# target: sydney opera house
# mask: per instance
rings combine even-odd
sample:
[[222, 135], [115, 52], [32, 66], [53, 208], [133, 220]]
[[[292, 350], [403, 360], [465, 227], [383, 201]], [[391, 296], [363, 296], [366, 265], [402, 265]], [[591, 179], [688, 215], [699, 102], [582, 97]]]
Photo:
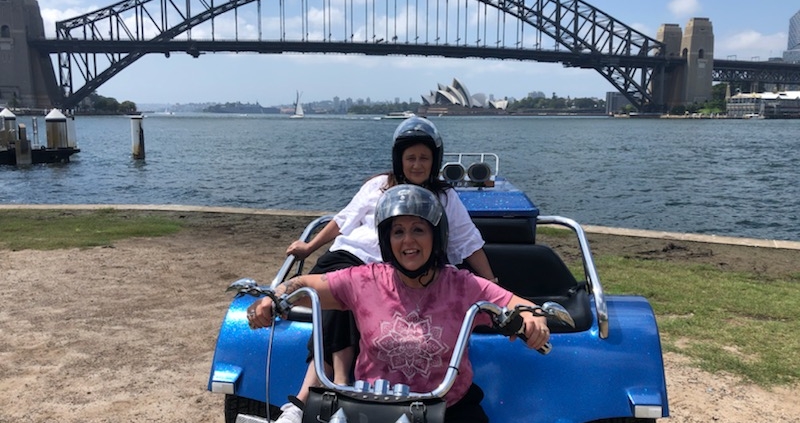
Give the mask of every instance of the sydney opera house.
[[422, 104], [429, 112], [438, 111], [445, 113], [469, 113], [469, 109], [475, 112], [484, 111], [488, 109], [497, 111], [501, 110], [505, 110], [508, 104], [508, 100], [489, 100], [485, 94], [479, 93], [472, 95], [466, 86], [459, 81], [458, 79], [454, 78], [451, 85], [438, 84], [438, 88], [432, 91], [427, 95], [422, 95]]

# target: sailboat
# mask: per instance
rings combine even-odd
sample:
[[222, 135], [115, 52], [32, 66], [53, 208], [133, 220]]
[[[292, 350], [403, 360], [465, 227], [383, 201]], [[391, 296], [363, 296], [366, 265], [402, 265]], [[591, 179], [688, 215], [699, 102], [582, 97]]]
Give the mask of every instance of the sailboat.
[[304, 117], [304, 113], [300, 100], [301, 94], [297, 90], [297, 94], [295, 106], [295, 110], [294, 114], [289, 117], [295, 119], [299, 118], [303, 118]]

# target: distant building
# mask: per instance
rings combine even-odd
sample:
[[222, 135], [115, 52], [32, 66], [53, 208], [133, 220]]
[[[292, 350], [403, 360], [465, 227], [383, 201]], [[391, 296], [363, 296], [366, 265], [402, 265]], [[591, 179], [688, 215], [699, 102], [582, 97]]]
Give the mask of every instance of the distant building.
[[425, 95], [421, 95], [423, 106], [427, 107], [434, 106], [444, 106], [448, 107], [459, 106], [467, 108], [481, 108], [504, 109], [507, 105], [507, 101], [498, 101], [488, 100], [486, 95], [482, 93], [471, 95], [467, 87], [454, 77], [451, 85], [436, 84], [438, 85], [436, 90], [431, 90], [429, 94]]
[[613, 114], [622, 112], [624, 107], [632, 103], [621, 93], [617, 91], [613, 92], [606, 92], [606, 102], [605, 100], [606, 109], [605, 111], [608, 116]]
[[789, 22], [789, 27], [787, 49], [783, 54], [783, 59], [785, 62], [800, 63], [800, 11], [792, 16]]
[[742, 118], [758, 117], [770, 119], [800, 118], [800, 91], [782, 91], [773, 93], [769, 92], [763, 93], [739, 93], [727, 99], [727, 117]]

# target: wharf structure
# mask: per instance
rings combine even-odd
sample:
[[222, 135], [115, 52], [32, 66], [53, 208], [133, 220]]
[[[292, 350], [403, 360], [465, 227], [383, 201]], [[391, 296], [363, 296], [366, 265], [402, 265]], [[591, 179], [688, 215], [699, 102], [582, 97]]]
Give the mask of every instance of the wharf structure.
[[32, 125], [33, 139], [28, 139], [28, 129], [26, 125], [17, 122], [16, 116], [8, 109], [3, 109], [0, 113], [0, 165], [27, 165], [45, 163], [68, 163], [73, 154], [80, 152], [76, 145], [74, 129], [72, 121], [59, 111], [54, 109], [45, 117], [46, 131], [46, 145], [39, 145], [38, 138], [38, 122], [36, 117], [32, 118]]
[[756, 117], [768, 119], [795, 119], [800, 118], [800, 91], [783, 91], [779, 92], [751, 93], [739, 93], [728, 98], [727, 101], [727, 111], [728, 117], [735, 118], [745, 118]]

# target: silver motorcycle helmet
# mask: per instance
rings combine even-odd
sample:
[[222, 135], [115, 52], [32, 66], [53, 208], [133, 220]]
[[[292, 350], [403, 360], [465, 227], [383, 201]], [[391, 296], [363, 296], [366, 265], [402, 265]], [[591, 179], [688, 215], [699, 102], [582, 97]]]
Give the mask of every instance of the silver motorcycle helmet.
[[[412, 278], [418, 277], [424, 274], [433, 267], [443, 267], [447, 262], [448, 222], [443, 206], [435, 194], [426, 188], [410, 184], [402, 184], [390, 188], [381, 195], [376, 206], [375, 219], [378, 231], [378, 239], [383, 262], [391, 264], [403, 274]], [[400, 265], [392, 251], [390, 240], [391, 223], [393, 218], [399, 216], [416, 216], [428, 222], [433, 232], [433, 246], [430, 258], [421, 268], [413, 270], [407, 269]]]
[[442, 138], [434, 124], [430, 120], [420, 117], [411, 117], [401, 122], [396, 129], [393, 136], [392, 160], [393, 166], [393, 172], [396, 180], [400, 182], [406, 182], [403, 170], [402, 155], [405, 150], [410, 147], [419, 144], [423, 144], [432, 150], [433, 161], [428, 183], [432, 183], [437, 178], [442, 165], [443, 157], [443, 142]]

